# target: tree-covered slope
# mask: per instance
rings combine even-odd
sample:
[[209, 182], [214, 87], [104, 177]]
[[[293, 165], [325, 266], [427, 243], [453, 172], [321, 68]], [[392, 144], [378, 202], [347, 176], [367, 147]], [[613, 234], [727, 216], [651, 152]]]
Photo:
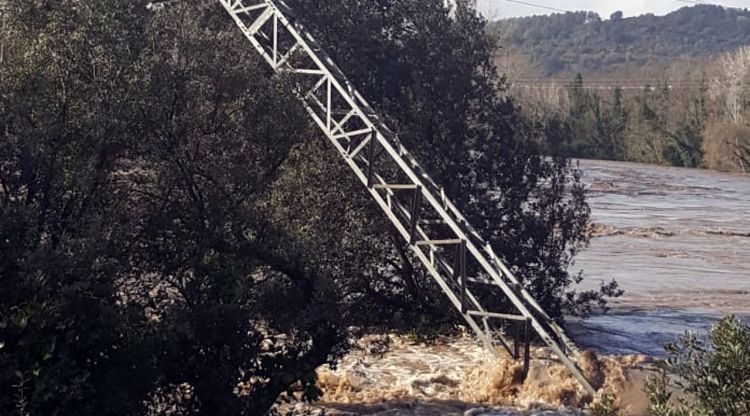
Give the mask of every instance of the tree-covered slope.
[[600, 71], [665, 63], [681, 57], [706, 57], [734, 49], [741, 45], [750, 44], [750, 11], [707, 5], [686, 7], [664, 16], [645, 15], [623, 19], [619, 13], [613, 14], [609, 20], [603, 20], [595, 13], [581, 12], [508, 19], [495, 22], [490, 26], [505, 45], [517, 47], [525, 54], [547, 75], [560, 75], [578, 72], [595, 73]]

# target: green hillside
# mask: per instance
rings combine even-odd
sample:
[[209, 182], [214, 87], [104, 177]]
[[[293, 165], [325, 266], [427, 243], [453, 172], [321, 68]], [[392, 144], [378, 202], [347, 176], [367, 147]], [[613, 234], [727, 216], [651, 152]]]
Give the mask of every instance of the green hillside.
[[664, 16], [645, 15], [624, 19], [617, 12], [606, 20], [592, 12], [580, 12], [499, 20], [491, 24], [491, 30], [498, 34], [503, 44], [516, 47], [521, 50], [548, 76], [570, 74], [578, 72], [590, 73], [623, 68], [665, 64], [678, 58], [700, 58], [735, 49], [741, 45], [750, 44], [750, 11], [707, 5], [686, 7]]

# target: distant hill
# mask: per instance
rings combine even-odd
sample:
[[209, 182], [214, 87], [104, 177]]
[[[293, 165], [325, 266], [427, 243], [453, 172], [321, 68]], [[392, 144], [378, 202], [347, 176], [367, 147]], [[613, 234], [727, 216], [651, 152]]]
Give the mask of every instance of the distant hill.
[[614, 13], [608, 21], [591, 12], [580, 12], [508, 19], [491, 23], [491, 29], [497, 33], [505, 45], [513, 46], [522, 51], [546, 76], [567, 75], [578, 72], [589, 74], [632, 67], [640, 67], [665, 64], [679, 58], [698, 58], [712, 56], [750, 43], [750, 11], [709, 5], [701, 5], [684, 8], [664, 16], [645, 15], [623, 19], [621, 13]]

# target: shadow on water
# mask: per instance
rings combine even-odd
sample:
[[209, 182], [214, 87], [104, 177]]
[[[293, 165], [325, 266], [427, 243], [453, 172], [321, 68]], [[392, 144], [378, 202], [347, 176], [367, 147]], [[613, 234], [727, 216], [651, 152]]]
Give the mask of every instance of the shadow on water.
[[[653, 310], [633, 308], [626, 310], [621, 309], [607, 314], [595, 315], [585, 319], [571, 319], [567, 326], [567, 331], [582, 347], [593, 348], [605, 354], [642, 354], [658, 357], [665, 357], [664, 345], [688, 331], [704, 334], [721, 318], [721, 314], [703, 311], [682, 310], [663, 308]], [[742, 319], [750, 321], [750, 315], [737, 315]]]
[[380, 416], [431, 416], [435, 415], [448, 416], [532, 416], [541, 415], [550, 416], [579, 414], [571, 412], [544, 410], [529, 410], [525, 411], [508, 408], [484, 408], [479, 405], [461, 401], [447, 400], [400, 400], [398, 401], [389, 401], [373, 404], [347, 404], [325, 403], [327, 416], [350, 416], [357, 415]]
[[327, 415], [347, 415], [351, 414], [362, 415], [396, 414], [411, 415], [431, 414], [438, 415], [463, 415], [465, 411], [477, 407], [474, 405], [459, 401], [427, 400], [405, 400], [401, 401], [387, 401], [382, 403], [370, 404], [348, 404], [326, 403]]

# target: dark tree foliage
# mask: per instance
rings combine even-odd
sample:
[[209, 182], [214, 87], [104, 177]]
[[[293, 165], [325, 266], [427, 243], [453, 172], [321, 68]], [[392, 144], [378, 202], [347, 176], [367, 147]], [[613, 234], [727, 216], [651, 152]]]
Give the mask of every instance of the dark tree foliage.
[[330, 264], [317, 264], [299, 243], [269, 220], [270, 191], [298, 140], [308, 134], [308, 126], [286, 80], [269, 77], [214, 2], [152, 13], [142, 1], [11, 2], [15, 54], [2, 65], [0, 170], [0, 413], [85, 415], [157, 413], [177, 402], [185, 414], [262, 414], [294, 384], [310, 399], [316, 396], [314, 369], [338, 357], [346, 345], [337, 289], [328, 279]]
[[[126, 414], [140, 405], [129, 396], [147, 393], [151, 366], [139, 345], [142, 319], [137, 310], [117, 305], [116, 277], [122, 273], [122, 243], [112, 232], [120, 219], [128, 216], [111, 184], [117, 149], [132, 140], [129, 127], [133, 109], [122, 99], [130, 89], [128, 78], [114, 75], [118, 68], [127, 67], [133, 55], [124, 51], [139, 44], [135, 35], [143, 29], [136, 20], [122, 18], [138, 12], [125, 1], [108, 17], [87, 8], [71, 12], [67, 3], [21, 1], [8, 4], [11, 39], [0, 73], [0, 184], [0, 384], [0, 414], [37, 414]], [[121, 35], [104, 38], [98, 34], [117, 31]]]
[[637, 67], [660, 64], [684, 57], [708, 57], [735, 49], [739, 45], [750, 44], [750, 32], [746, 29], [750, 23], [750, 13], [747, 9], [727, 8], [708, 4], [683, 8], [664, 16], [645, 15], [634, 17], [622, 18], [622, 12], [613, 14], [610, 20], [592, 19], [590, 11], [518, 18], [503, 20], [492, 23], [491, 30], [499, 35], [503, 42], [525, 51], [547, 75], [572, 75], [578, 72], [590, 73], [604, 70], [611, 71], [616, 68]]
[[587, 243], [586, 228], [589, 212], [577, 173], [565, 159], [543, 158], [534, 138], [538, 132], [525, 122], [512, 100], [500, 97], [504, 87], [492, 64], [496, 42], [486, 34], [484, 21], [462, 2], [452, 16], [441, 1], [392, 0], [388, 1], [331, 1], [322, 5], [306, 0], [289, 2], [297, 10], [306, 12], [300, 17], [325, 45], [336, 45], [329, 52], [364, 95], [389, 118], [403, 143], [412, 151], [451, 198], [462, 208], [469, 219], [515, 269], [519, 276], [553, 316], [560, 317], [568, 310], [580, 310], [578, 300], [603, 300], [602, 292], [589, 292], [580, 297], [569, 291], [580, 278], [567, 272], [575, 253]]
[[[155, 291], [160, 295], [145, 298], [155, 305], [161, 343], [170, 347], [171, 359], [165, 363], [163, 380], [167, 385], [192, 384], [203, 414], [263, 414], [292, 383], [301, 382], [306, 394], [314, 399], [314, 370], [344, 347], [337, 287], [326, 278], [338, 264], [319, 263], [314, 251], [305, 250], [294, 237], [286, 234], [270, 220], [269, 198], [295, 143], [309, 134], [307, 120], [291, 94], [293, 87], [285, 80], [273, 79], [255, 60], [254, 53], [228, 24], [223, 10], [208, 2], [199, 8], [172, 9], [156, 15], [146, 36], [150, 43], [162, 46], [143, 55], [143, 71], [138, 78], [152, 80], [147, 95], [140, 104], [143, 144], [126, 164], [133, 178], [131, 213], [138, 213], [142, 245], [138, 247], [135, 276], [154, 276], [152, 287], [137, 286], [142, 298]], [[239, 381], [250, 385], [247, 397], [234, 393]], [[181, 302], [171, 301], [176, 292]]]
[[[314, 368], [339, 358], [347, 348], [346, 328], [353, 324], [405, 329], [457, 323], [455, 315], [342, 163], [312, 129], [292, 94], [291, 80], [271, 75], [216, 1], [181, 2], [162, 9], [147, 9], [145, 0], [9, 0], [0, 79], [0, 413], [87, 415], [159, 414], [169, 408], [180, 414], [263, 415], [279, 397], [293, 389], [308, 400], [317, 397]], [[369, 99], [388, 116], [402, 138], [510, 264], [551, 315], [560, 318], [567, 312], [585, 312], [614, 290], [575, 293], [573, 285], [581, 278], [568, 272], [574, 255], [587, 241], [588, 208], [578, 173], [565, 158], [542, 158], [534, 128], [522, 119], [512, 100], [499, 97], [504, 87], [491, 64], [495, 43], [486, 36], [484, 22], [462, 5], [452, 19], [441, 0], [337, 1], [323, 3], [300, 0], [293, 4]]]
[[[737, 317], [727, 316], [711, 328], [707, 337], [688, 332], [666, 346], [668, 357], [666, 369], [662, 374], [649, 380], [645, 388], [649, 398], [649, 414], [653, 416], [679, 416], [698, 415], [717, 416], [750, 414], [750, 326]], [[680, 397], [672, 397], [675, 391], [681, 392]]]

